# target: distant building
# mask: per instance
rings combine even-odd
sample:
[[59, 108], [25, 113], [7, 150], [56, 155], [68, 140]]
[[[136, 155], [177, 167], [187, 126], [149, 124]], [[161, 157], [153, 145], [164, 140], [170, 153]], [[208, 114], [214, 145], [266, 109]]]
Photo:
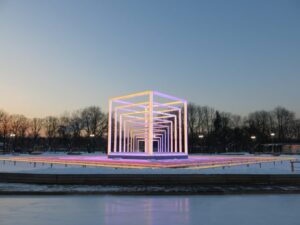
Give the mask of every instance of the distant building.
[[263, 152], [268, 153], [277, 152], [285, 154], [300, 154], [300, 144], [298, 143], [276, 143], [272, 144], [263, 144], [262, 147]]
[[282, 146], [282, 151], [283, 153], [292, 154], [300, 154], [300, 144], [285, 144], [283, 145]]

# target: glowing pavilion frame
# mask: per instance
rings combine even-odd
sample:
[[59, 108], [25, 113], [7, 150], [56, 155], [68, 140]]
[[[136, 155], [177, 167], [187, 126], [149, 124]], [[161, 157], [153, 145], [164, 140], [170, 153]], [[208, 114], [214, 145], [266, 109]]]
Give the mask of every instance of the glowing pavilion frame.
[[154, 91], [145, 91], [137, 93], [113, 98], [109, 99], [108, 138], [108, 158], [156, 158], [160, 159], [173, 158], [188, 158], [187, 115], [187, 101], [173, 96]]

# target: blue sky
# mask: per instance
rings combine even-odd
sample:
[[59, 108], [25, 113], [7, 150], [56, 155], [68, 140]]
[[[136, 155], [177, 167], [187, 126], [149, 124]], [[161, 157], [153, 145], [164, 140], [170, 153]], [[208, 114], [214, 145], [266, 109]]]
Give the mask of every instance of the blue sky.
[[179, 1], [171, 0], [149, 1], [138, 0], [86, 1], [57, 0], [49, 1], [4, 1], [0, 1], [0, 108], [12, 113], [22, 113], [30, 117], [39, 116], [54, 115], [91, 105], [99, 105], [106, 111], [108, 98], [133, 92], [152, 89], [181, 97], [201, 105], [208, 105], [224, 111], [245, 115], [249, 112], [262, 109], [270, 110], [279, 105], [286, 107], [300, 115], [300, 5], [300, 1], [251, 1], [247, 0], [216, 1]]

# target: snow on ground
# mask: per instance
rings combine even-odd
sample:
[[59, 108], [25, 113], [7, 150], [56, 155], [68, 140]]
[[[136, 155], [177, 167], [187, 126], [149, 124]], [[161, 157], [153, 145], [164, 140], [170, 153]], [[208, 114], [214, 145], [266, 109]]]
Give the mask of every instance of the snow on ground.
[[[8, 161], [0, 161], [0, 172], [11, 172], [28, 173], [51, 174], [300, 174], [300, 163], [295, 165], [295, 170], [293, 173], [291, 170], [291, 165], [290, 161], [277, 162], [274, 164], [273, 162], [263, 163], [259, 164], [255, 164], [227, 167], [216, 168], [202, 169], [190, 169], [186, 168], [182, 169], [181, 168], [173, 169], [170, 168], [158, 169], [147, 168], [143, 169], [116, 168], [102, 167], [87, 167], [68, 165], [69, 166], [53, 164], [52, 168], [50, 164], [46, 164], [36, 163], [38, 164], [23, 162], [16, 162], [16, 163]], [[65, 155], [64, 153], [46, 153], [42, 156], [60, 156]], [[82, 155], [94, 156], [99, 155], [99, 153], [95, 153], [91, 154], [84, 154]], [[28, 155], [20, 155], [17, 157], [28, 157]], [[300, 156], [293, 156], [291, 157], [296, 158], [300, 160]], [[1, 157], [10, 157], [13, 155], [6, 155]], [[285, 156], [290, 158], [291, 156]]]

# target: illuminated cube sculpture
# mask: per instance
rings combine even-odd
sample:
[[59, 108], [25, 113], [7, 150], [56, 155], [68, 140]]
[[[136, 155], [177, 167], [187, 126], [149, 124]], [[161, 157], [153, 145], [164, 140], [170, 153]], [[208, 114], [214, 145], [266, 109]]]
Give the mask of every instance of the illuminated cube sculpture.
[[155, 91], [146, 91], [138, 93], [113, 98], [109, 100], [108, 139], [108, 158], [115, 158], [154, 159], [167, 159], [188, 158], [187, 121], [187, 101], [179, 98]]

